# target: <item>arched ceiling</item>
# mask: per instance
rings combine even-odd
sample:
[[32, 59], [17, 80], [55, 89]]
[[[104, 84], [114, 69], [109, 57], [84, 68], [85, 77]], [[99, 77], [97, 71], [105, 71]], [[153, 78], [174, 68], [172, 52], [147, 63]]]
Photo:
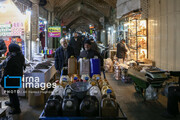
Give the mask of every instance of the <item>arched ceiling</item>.
[[117, 0], [47, 0], [48, 2], [48, 3], [45, 7], [51, 8], [51, 11], [53, 11], [55, 15], [55, 17], [63, 23], [67, 28], [71, 28], [75, 29], [75, 27], [77, 27], [76, 23], [79, 26], [78, 29], [82, 27], [80, 26], [87, 26], [83, 28], [87, 28], [90, 24], [98, 27], [102, 26], [99, 20], [102, 17], [106, 17], [107, 19], [110, 15], [110, 13], [111, 9], [116, 7], [116, 4]]

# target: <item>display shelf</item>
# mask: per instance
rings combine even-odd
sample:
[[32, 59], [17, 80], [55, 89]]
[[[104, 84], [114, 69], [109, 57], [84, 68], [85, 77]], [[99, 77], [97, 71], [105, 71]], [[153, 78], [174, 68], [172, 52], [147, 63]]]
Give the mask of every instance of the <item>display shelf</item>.
[[129, 20], [128, 37], [128, 43], [127, 41], [129, 48], [130, 54], [128, 55], [128, 59], [131, 59], [138, 60], [147, 58], [147, 24], [146, 20], [140, 20], [140, 18], [137, 19], [137, 16], [135, 20], [134, 17], [130, 17]]

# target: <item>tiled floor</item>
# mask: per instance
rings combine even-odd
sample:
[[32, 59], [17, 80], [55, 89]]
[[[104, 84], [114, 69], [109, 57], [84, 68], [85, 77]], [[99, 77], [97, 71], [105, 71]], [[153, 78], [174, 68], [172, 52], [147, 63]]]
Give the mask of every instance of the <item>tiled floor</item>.
[[[166, 101], [167, 99], [163, 97], [160, 96], [160, 99], [157, 101], [150, 101], [144, 102], [142, 98], [136, 93], [133, 85], [131, 84], [125, 84], [120, 81], [116, 81], [113, 77], [113, 74], [108, 73], [106, 76], [108, 80], [113, 88], [117, 97], [117, 101], [118, 101], [124, 113], [127, 115], [128, 119], [129, 120], [166, 120], [159, 115], [164, 111], [165, 111]], [[25, 99], [21, 98], [20, 101], [21, 101], [21, 105], [22, 113], [19, 115], [9, 116], [9, 119], [7, 120], [38, 120], [40, 114], [43, 108], [33, 108], [28, 105], [28, 103], [27, 99]], [[180, 120], [180, 115], [178, 115], [176, 119], [173, 120]]]

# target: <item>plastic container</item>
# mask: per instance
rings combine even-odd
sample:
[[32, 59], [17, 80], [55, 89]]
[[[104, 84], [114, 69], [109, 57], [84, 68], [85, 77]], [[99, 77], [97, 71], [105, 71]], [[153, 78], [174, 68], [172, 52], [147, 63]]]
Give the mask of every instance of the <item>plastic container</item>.
[[107, 91], [107, 98], [102, 99], [101, 103], [101, 107], [102, 117], [118, 117], [118, 105], [116, 101], [114, 100], [116, 99], [110, 98], [110, 95], [112, 91], [109, 89]]
[[100, 82], [99, 80], [99, 86], [101, 90], [103, 86], [106, 86], [110, 84], [105, 80], [101, 80]]
[[113, 90], [112, 91], [112, 86], [111, 88], [108, 84], [107, 86], [103, 86], [101, 90], [102, 95], [102, 99], [107, 97], [107, 90], [110, 89], [111, 90], [110, 97], [116, 99], [116, 97]]
[[80, 58], [79, 60], [80, 74], [80, 75], [87, 74], [89, 75], [90, 73], [90, 64], [89, 59], [84, 58]]
[[75, 97], [76, 95], [78, 99], [82, 100], [86, 95], [88, 91], [91, 87], [92, 85], [88, 82], [76, 82], [72, 84], [71, 83], [70, 87], [72, 91], [75, 95]]
[[62, 104], [62, 98], [60, 96], [56, 95], [51, 95], [48, 100], [45, 106], [44, 113], [45, 111], [45, 116], [51, 116], [55, 117], [56, 116], [60, 116], [62, 112], [62, 108], [61, 110], [62, 106], [61, 108]]
[[73, 56], [71, 56], [68, 60], [68, 75], [72, 76], [70, 75], [74, 74], [77, 74], [77, 59]]
[[101, 69], [100, 68], [101, 62], [100, 64], [100, 59], [95, 58], [91, 58], [93, 59], [90, 59], [91, 70], [90, 74], [91, 78], [94, 74], [101, 74]]
[[63, 94], [64, 88], [63, 87], [59, 85], [60, 86], [56, 86], [52, 92], [51, 95], [58, 95], [62, 97], [60, 98], [63, 98]]
[[84, 81], [82, 82], [86, 82], [90, 80], [90, 78], [88, 74], [83, 74], [81, 77], [81, 79]]
[[79, 76], [77, 74], [73, 74], [72, 76], [71, 74], [71, 82], [74, 83], [79, 81]]
[[68, 89], [67, 92], [68, 96], [67, 96], [63, 99], [62, 108], [62, 115], [67, 117], [68, 116], [78, 116], [79, 114], [79, 106], [78, 99], [76, 97], [72, 96], [71, 97], [71, 93], [72, 93], [70, 89]]
[[101, 75], [99, 74], [94, 74], [92, 77], [92, 79], [97, 81], [101, 80]]
[[63, 88], [67, 87], [65, 86], [72, 83], [68, 75], [62, 75], [60, 78], [60, 84]]
[[101, 101], [101, 96], [102, 98], [101, 92], [99, 88], [100, 87], [94, 86], [92, 86], [89, 91], [89, 95], [91, 96], [95, 96], [98, 100], [100, 103]]
[[94, 96], [86, 96], [82, 101], [80, 105], [80, 115], [83, 116], [92, 117], [100, 115], [99, 114], [99, 103], [98, 99]]
[[95, 80], [90, 80], [89, 83], [93, 86], [98, 86], [98, 82]]

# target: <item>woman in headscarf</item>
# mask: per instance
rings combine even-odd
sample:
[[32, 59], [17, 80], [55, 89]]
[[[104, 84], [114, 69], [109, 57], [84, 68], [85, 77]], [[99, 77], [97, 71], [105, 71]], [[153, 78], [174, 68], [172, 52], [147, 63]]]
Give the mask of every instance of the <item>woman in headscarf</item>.
[[[7, 76], [15, 76], [22, 77], [23, 75], [23, 69], [25, 69], [25, 62], [24, 55], [23, 55], [19, 45], [15, 44], [16, 43], [11, 43], [9, 46], [9, 52], [7, 57], [4, 63], [4, 74], [2, 78], [1, 84], [4, 88], [4, 78]], [[6, 105], [12, 107], [12, 110], [8, 113], [11, 114], [17, 114], [21, 113], [20, 105], [17, 93], [18, 88], [5, 88], [3, 89], [7, 91], [11, 91], [12, 92], [8, 93], [10, 101], [11, 102], [5, 102]], [[8, 80], [10, 81], [6, 81], [6, 86], [7, 84], [12, 85], [12, 86], [17, 84], [17, 79], [15, 79], [11, 78], [11, 79]]]

